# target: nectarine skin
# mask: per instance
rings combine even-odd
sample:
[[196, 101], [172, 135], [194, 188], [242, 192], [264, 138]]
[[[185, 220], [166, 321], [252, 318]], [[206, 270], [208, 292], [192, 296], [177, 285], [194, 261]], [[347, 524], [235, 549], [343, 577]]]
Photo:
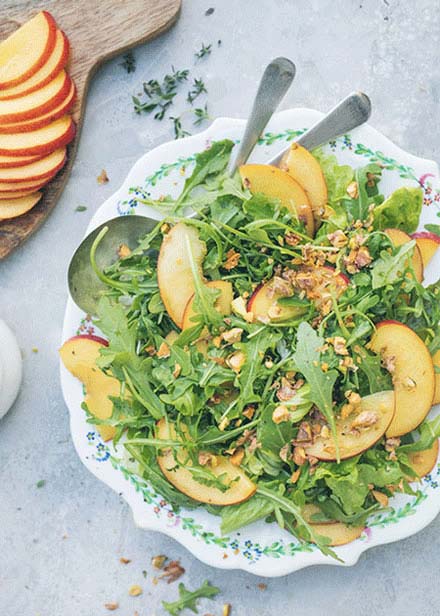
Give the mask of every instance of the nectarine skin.
[[66, 161], [66, 152], [65, 148], [59, 148], [47, 156], [39, 159], [26, 165], [13, 168], [0, 169], [0, 182], [19, 183], [27, 181], [32, 181], [43, 180], [56, 174], [64, 165]]
[[72, 141], [76, 133], [76, 127], [74, 122], [70, 116], [65, 116], [35, 131], [15, 134], [0, 134], [0, 154], [13, 156], [40, 155], [49, 154], [59, 148], [63, 147]]

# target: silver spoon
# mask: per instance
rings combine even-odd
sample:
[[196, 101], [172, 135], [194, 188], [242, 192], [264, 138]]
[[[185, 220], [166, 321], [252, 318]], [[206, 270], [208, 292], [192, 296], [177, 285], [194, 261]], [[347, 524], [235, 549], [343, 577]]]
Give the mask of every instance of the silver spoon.
[[[74, 254], [70, 263], [68, 273], [68, 280], [69, 290], [73, 300], [82, 310], [91, 314], [96, 312], [97, 303], [106, 285], [98, 279], [91, 265], [90, 258], [90, 250], [94, 240], [103, 228], [107, 226], [108, 230], [96, 251], [96, 260], [98, 267], [102, 270], [114, 263], [118, 259], [117, 251], [118, 245], [125, 244], [131, 249], [136, 248], [139, 240], [152, 230], [157, 223], [157, 220], [137, 215], [118, 217], [108, 221], [90, 233], [83, 241]], [[371, 104], [369, 99], [364, 93], [354, 93], [346, 98], [315, 125], [299, 138], [297, 142], [309, 149], [315, 148], [343, 134], [362, 124], [369, 118], [371, 111]], [[268, 162], [268, 164], [277, 164], [285, 152], [282, 152]]]

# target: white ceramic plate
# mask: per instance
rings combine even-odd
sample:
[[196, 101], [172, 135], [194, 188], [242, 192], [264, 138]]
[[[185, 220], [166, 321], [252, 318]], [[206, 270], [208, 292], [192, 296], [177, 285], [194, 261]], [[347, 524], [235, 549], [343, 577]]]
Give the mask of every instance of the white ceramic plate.
[[[81, 409], [83, 390], [81, 384], [61, 365], [61, 380], [64, 397], [69, 408], [72, 437], [79, 456], [90, 471], [124, 497], [132, 509], [135, 522], [141, 528], [163, 532], [179, 541], [204, 563], [221, 568], [238, 568], [263, 576], [281, 576], [310, 565], [321, 564], [339, 564], [336, 560], [324, 556], [311, 544], [301, 543], [274, 524], [258, 522], [226, 537], [221, 535], [218, 518], [201, 510], [174, 512], [168, 503], [133, 472], [123, 455], [122, 445], [116, 451], [111, 444], [103, 443]], [[126, 215], [133, 211], [157, 218], [161, 216], [149, 208], [136, 202], [136, 196], [146, 191], [156, 198], [163, 194], [178, 194], [185, 178], [191, 171], [195, 154], [208, 146], [212, 141], [227, 138], [239, 141], [245, 121], [223, 118], [217, 120], [204, 132], [189, 138], [167, 143], [146, 154], [133, 166], [121, 188], [101, 206], [91, 221], [87, 233], [100, 224], [118, 215]], [[426, 197], [420, 227], [429, 222], [440, 222], [436, 215], [440, 204], [440, 182], [438, 166], [432, 161], [418, 158], [402, 150], [370, 126], [364, 126], [330, 144], [325, 149], [335, 153], [339, 161], [356, 167], [376, 161], [384, 166], [381, 190], [386, 196], [401, 185], [422, 186]], [[345, 565], [354, 565], [363, 551], [374, 546], [402, 539], [419, 531], [433, 520], [440, 510], [440, 467], [437, 463], [433, 472], [420, 483], [416, 499], [399, 495], [391, 500], [392, 509], [371, 517], [361, 537], [350, 544], [335, 549]], [[296, 109], [282, 112], [274, 116], [251, 158], [257, 162], [265, 162], [321, 117], [319, 112], [306, 109]], [[69, 298], [64, 321], [63, 340], [79, 333], [92, 333], [95, 329], [88, 316], [84, 315]], [[426, 281], [433, 282], [440, 267], [440, 253], [426, 270]]]

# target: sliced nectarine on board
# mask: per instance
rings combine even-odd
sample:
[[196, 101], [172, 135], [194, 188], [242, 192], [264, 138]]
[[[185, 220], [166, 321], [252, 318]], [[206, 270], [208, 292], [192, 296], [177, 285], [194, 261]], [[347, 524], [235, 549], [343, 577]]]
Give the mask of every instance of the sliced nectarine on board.
[[295, 143], [293, 143], [282, 159], [280, 164], [280, 168], [287, 172], [305, 191], [307, 195], [314, 214], [315, 221], [319, 221], [322, 214], [327, 203], [327, 187], [323, 173], [320, 165], [316, 158], [305, 148]]
[[179, 223], [170, 229], [163, 239], [158, 258], [157, 267], [157, 272], [159, 291], [168, 314], [178, 327], [182, 327], [184, 312], [189, 300], [195, 291], [193, 274], [191, 266], [191, 258], [200, 275], [202, 275], [201, 266], [206, 253], [206, 244], [199, 239], [198, 231], [192, 226], [183, 223]]
[[28, 79], [42, 67], [49, 57], [55, 45], [56, 37], [56, 24], [51, 14], [43, 10], [23, 25], [6, 39], [0, 43], [0, 89], [10, 88]]
[[387, 437], [394, 437], [401, 436], [414, 430], [425, 418], [431, 408], [434, 396], [435, 384], [435, 378], [433, 362], [429, 351], [423, 341], [411, 328], [397, 321], [384, 321], [377, 324], [377, 328], [369, 345], [372, 351], [381, 355], [384, 362], [388, 367], [392, 375], [396, 401], [396, 410], [392, 421], [386, 432]]
[[47, 60], [40, 69], [25, 81], [11, 88], [0, 90], [0, 100], [9, 100], [35, 91], [41, 88], [55, 78], [58, 73], [64, 68], [67, 62], [69, 54], [69, 44], [66, 35], [61, 31], [57, 29], [55, 46]]
[[248, 188], [252, 194], [262, 193], [268, 197], [279, 200], [282, 206], [295, 215], [305, 225], [307, 233], [312, 237], [314, 233], [314, 224], [313, 213], [306, 193], [300, 185], [286, 172], [276, 167], [262, 164], [248, 164], [240, 166], [239, 170], [244, 187]]
[[52, 176], [48, 176], [44, 178], [39, 180], [18, 182], [11, 183], [7, 182], [0, 182], [0, 191], [5, 193], [9, 192], [12, 199], [16, 196], [15, 192], [16, 193], [22, 192], [24, 190], [28, 190], [33, 189], [33, 191], [37, 190], [46, 184]]
[[56, 173], [64, 165], [66, 157], [66, 148], [60, 148], [45, 157], [41, 158], [36, 161], [24, 166], [19, 166], [14, 168], [0, 169], [0, 182], [5, 182], [14, 183], [26, 181], [34, 181], [44, 179], [48, 176]]
[[71, 79], [63, 69], [55, 78], [40, 89], [25, 95], [9, 100], [0, 100], [0, 123], [3, 124], [30, 119], [37, 116], [42, 115], [50, 111], [56, 107], [65, 99], [71, 88]]
[[3, 200], [0, 201], [0, 220], [3, 220], [15, 218], [24, 214], [34, 207], [38, 202], [43, 194], [39, 192], [34, 192], [26, 196], [15, 199]]
[[[221, 315], [229, 315], [231, 312], [231, 305], [233, 298], [233, 291], [231, 282], [220, 280], [216, 280], [205, 283], [208, 288], [218, 289], [220, 293], [216, 300], [215, 307]], [[182, 322], [182, 330], [192, 327], [197, 324], [193, 319], [198, 314], [194, 304], [195, 300], [195, 294], [189, 299], [185, 309]]]
[[329, 544], [331, 547], [344, 545], [351, 542], [360, 537], [364, 530], [364, 526], [350, 526], [340, 522], [336, 522], [331, 524], [312, 524], [312, 527], [315, 533], [320, 536], [326, 537], [330, 540]]
[[[213, 505], [222, 506], [232, 505], [245, 501], [255, 493], [256, 487], [240, 467], [233, 465], [227, 457], [215, 454], [215, 462], [207, 468], [214, 476], [222, 480], [223, 484], [228, 487], [223, 491], [213, 486], [208, 486], [195, 481], [190, 469], [192, 465], [187, 451], [182, 447], [174, 451], [168, 448], [162, 449], [157, 458], [158, 463], [162, 472], [169, 482], [181, 492], [195, 500]], [[173, 424], [167, 422], [164, 418], [157, 423], [156, 438], [163, 440], [180, 440]]]
[[265, 322], [269, 321], [276, 322], [286, 321], [297, 317], [307, 311], [306, 307], [300, 305], [296, 306], [291, 306], [279, 304], [277, 300], [287, 296], [276, 290], [276, 284], [273, 279], [267, 282], [258, 286], [251, 295], [247, 304], [247, 311], [253, 314], [253, 320]]
[[0, 154], [11, 155], [15, 154], [19, 156], [28, 155], [48, 154], [53, 151], [66, 145], [74, 138], [76, 130], [74, 122], [70, 116], [66, 115], [48, 125], [34, 131], [14, 134], [0, 134]]
[[[400, 229], [390, 228], [383, 231], [390, 239], [395, 247], [400, 246], [412, 240], [412, 238], [407, 233]], [[414, 250], [412, 258], [412, 264], [416, 278], [417, 282], [423, 282], [424, 272], [422, 256], [419, 249], [417, 243], [414, 247]]]
[[[433, 401], [433, 404], [440, 404], [440, 373], [435, 371], [435, 389]], [[440, 350], [437, 350], [432, 357], [434, 367], [440, 370]]]
[[[62, 362], [69, 372], [83, 383], [86, 390], [85, 402], [90, 413], [99, 419], [108, 419], [113, 413], [113, 404], [108, 396], [116, 397], [120, 396], [120, 384], [118, 380], [103, 373], [96, 364], [96, 360], [100, 357], [100, 349], [108, 345], [107, 341], [101, 337], [89, 335], [79, 335], [68, 339], [62, 346], [59, 352]], [[114, 426], [102, 425], [96, 425], [97, 429], [105, 441], [113, 438], [115, 431]]]
[[411, 235], [411, 239], [415, 239], [417, 245], [420, 251], [424, 268], [427, 266], [440, 246], [440, 236], [433, 233], [427, 232], [418, 232]]
[[[354, 409], [352, 413], [346, 417], [340, 417], [336, 419], [336, 427], [339, 449], [340, 459], [346, 459], [357, 455], [373, 446], [386, 432], [393, 418], [395, 411], [395, 393], [391, 390], [374, 393], [362, 398], [359, 407]], [[335, 443], [332, 435], [328, 429], [325, 436], [317, 436], [311, 445], [306, 448], [307, 454], [326, 461], [335, 461], [337, 456]]]
[[10, 191], [5, 191], [7, 192], [0, 191], [0, 201], [8, 201], [15, 200], [20, 198], [31, 194], [35, 192], [35, 189], [25, 189], [11, 193]]
[[[408, 458], [411, 466], [420, 479], [431, 472], [436, 464], [439, 452], [439, 441], [437, 438], [431, 447], [427, 449], [415, 452], [409, 453]], [[411, 478], [411, 482], [415, 480]]]
[[39, 129], [64, 116], [74, 104], [76, 96], [76, 89], [74, 84], [72, 81], [70, 90], [59, 104], [58, 106], [43, 114], [27, 120], [18, 121], [10, 123], [0, 124], [0, 134], [13, 134], [33, 131]]
[[13, 167], [17, 167], [27, 165], [38, 160], [45, 155], [36, 155], [20, 156], [16, 156], [0, 155], [0, 169], [7, 169]]

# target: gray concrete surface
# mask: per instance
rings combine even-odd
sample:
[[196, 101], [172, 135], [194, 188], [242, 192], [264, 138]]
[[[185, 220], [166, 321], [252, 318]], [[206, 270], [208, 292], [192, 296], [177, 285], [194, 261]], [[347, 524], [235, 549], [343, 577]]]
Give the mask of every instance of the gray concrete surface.
[[[267, 581], [266, 591], [256, 587], [261, 580], [240, 572], [222, 572], [202, 565], [170, 538], [136, 529], [127, 506], [83, 467], [71, 444], [67, 413], [59, 386], [57, 353], [66, 298], [66, 265], [96, 208], [118, 187], [140, 154], [171, 137], [170, 126], [133, 114], [129, 97], [144, 79], [162, 76], [172, 63], [178, 68], [192, 67], [194, 51], [203, 43], [214, 43], [212, 55], [194, 71], [206, 78], [211, 116], [245, 117], [263, 65], [275, 55], [289, 55], [298, 65], [297, 79], [282, 108], [298, 105], [326, 110], [352, 89], [363, 89], [371, 96], [374, 107], [372, 123], [401, 146], [425, 157], [439, 158], [440, 67], [439, 62], [440, 2], [431, 0], [186, 0], [177, 27], [157, 40], [136, 50], [137, 72], [127, 75], [117, 58], [99, 71], [92, 84], [79, 152], [71, 178], [59, 204], [42, 229], [22, 249], [0, 265], [0, 315], [16, 330], [24, 356], [24, 382], [18, 401], [0, 425], [0, 616], [97, 616], [108, 614], [104, 602], [119, 601], [118, 616], [162, 616], [161, 600], [176, 595], [176, 585], [152, 584], [151, 556], [160, 553], [180, 559], [186, 569], [185, 582], [193, 588], [207, 578], [223, 590], [215, 603], [204, 603], [199, 613], [220, 615], [223, 602], [232, 603], [234, 616], [293, 614], [304, 616], [379, 616], [434, 615], [440, 613], [440, 596], [438, 587], [440, 518], [413, 538], [367, 552], [355, 568], [311, 568], [284, 578]], [[145, 589], [141, 598], [128, 597], [128, 587], [137, 582]], [[95, 181], [103, 167], [111, 181], [102, 187]], [[87, 212], [74, 212], [77, 205], [87, 205]], [[213, 15], [204, 16], [210, 5], [216, 9]], [[120, 555], [133, 561], [122, 566]], [[35, 487], [40, 479], [47, 481], [42, 488]]]

